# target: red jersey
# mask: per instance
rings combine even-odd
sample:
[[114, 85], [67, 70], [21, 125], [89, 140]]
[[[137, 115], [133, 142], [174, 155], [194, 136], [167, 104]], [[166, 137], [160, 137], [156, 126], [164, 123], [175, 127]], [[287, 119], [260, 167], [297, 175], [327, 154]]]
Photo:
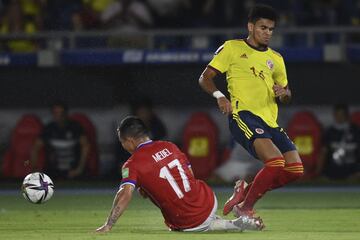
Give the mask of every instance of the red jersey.
[[214, 206], [214, 194], [210, 187], [204, 182], [194, 178], [190, 170], [190, 165], [185, 155], [172, 143], [164, 141], [149, 141], [140, 145], [123, 166], [122, 171], [123, 178], [121, 185], [126, 184], [131, 184], [144, 190], [151, 199], [160, 209], [167, 225], [172, 229], [178, 230], [196, 227], [204, 222], [209, 216]]

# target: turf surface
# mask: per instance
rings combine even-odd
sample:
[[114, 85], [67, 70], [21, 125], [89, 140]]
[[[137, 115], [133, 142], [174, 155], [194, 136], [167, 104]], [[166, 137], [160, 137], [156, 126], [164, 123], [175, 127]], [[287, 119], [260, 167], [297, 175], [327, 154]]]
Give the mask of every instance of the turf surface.
[[[300, 240], [312, 239], [325, 240], [360, 239], [360, 191], [351, 192], [271, 192], [257, 203], [258, 214], [263, 218], [267, 228], [261, 232], [224, 232], [190, 233], [169, 232], [165, 226], [159, 210], [147, 200], [142, 199], [136, 195], [128, 209], [110, 233], [104, 234], [96, 234], [92, 231], [105, 221], [113, 200], [113, 194], [102, 193], [98, 194], [66, 194], [56, 193], [50, 201], [42, 205], [29, 204], [20, 194], [11, 194], [1, 193], [0, 198], [0, 239], [22, 239], [26, 240], [39, 239], [76, 239], [138, 239], [142, 240], [153, 239], [159, 240], [166, 239], [219, 239], [223, 240], [230, 239], [274, 239], [278, 240], [285, 239]], [[229, 193], [218, 192], [219, 206], [222, 206]]]

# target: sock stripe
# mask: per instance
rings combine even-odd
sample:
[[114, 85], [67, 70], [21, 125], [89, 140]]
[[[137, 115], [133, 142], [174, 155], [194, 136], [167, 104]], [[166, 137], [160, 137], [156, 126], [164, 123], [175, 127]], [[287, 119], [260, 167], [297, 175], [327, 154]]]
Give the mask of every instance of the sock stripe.
[[285, 169], [290, 169], [288, 170], [297, 169], [303, 169], [303, 167], [285, 167]]
[[277, 157], [266, 160], [265, 163], [270, 162], [277, 160], [285, 161], [285, 159], [281, 156], [282, 157]]
[[273, 167], [284, 167], [284, 163], [280, 163], [268, 164], [267, 162], [266, 166]]
[[285, 167], [291, 169], [296, 168], [303, 168], [302, 164], [301, 166], [287, 166]]
[[300, 174], [301, 175], [305, 172], [303, 171], [293, 171], [288, 173], [295, 174]]
[[291, 169], [293, 170], [284, 169], [285, 171], [290, 172], [302, 172], [305, 170], [303, 169]]
[[284, 168], [285, 171], [293, 173], [302, 173], [304, 172], [304, 168], [302, 163], [300, 162], [294, 162], [296, 163], [292, 163], [286, 164], [286, 166]]
[[284, 163], [284, 160], [276, 160], [268, 162], [266, 162], [271, 164], [272, 163]]
[[285, 165], [285, 161], [283, 157], [278, 157], [270, 159], [266, 161], [265, 160], [265, 165], [269, 167], [284, 167]]
[[275, 160], [273, 161], [267, 161], [266, 164], [279, 163], [285, 163], [285, 161], [283, 160]]
[[294, 163], [290, 163], [286, 164], [286, 167], [300, 166], [302, 166], [304, 165], [300, 162], [296, 162]]
[[291, 173], [305, 172], [304, 171], [304, 170], [284, 170]]

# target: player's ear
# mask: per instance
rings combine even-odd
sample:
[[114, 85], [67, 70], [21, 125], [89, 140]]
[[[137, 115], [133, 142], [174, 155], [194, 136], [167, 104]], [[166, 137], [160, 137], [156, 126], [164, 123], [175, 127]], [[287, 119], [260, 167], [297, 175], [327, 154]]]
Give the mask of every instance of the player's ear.
[[248, 22], [248, 30], [249, 32], [253, 32], [254, 27], [254, 23], [250, 22]]
[[137, 140], [135, 138], [131, 137], [127, 137], [127, 139], [130, 143], [136, 147], [137, 145]]

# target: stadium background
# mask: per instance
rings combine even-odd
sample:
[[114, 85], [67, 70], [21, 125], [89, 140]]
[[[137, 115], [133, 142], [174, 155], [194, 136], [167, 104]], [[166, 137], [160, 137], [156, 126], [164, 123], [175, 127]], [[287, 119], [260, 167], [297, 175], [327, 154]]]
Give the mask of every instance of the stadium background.
[[[80, 112], [86, 114], [96, 127], [99, 156], [99, 179], [103, 180], [117, 163], [115, 150], [117, 143], [115, 129], [119, 120], [130, 112], [129, 104], [138, 98], [149, 97], [153, 102], [155, 111], [167, 127], [168, 138], [183, 147], [183, 129], [192, 114], [200, 111], [209, 113], [219, 129], [219, 149], [224, 149], [229, 143], [230, 136], [227, 127], [227, 119], [217, 111], [215, 100], [202, 92], [196, 81], [214, 52], [226, 39], [246, 37], [246, 13], [255, 2], [270, 4], [280, 11], [280, 20], [271, 46], [284, 56], [294, 98], [291, 106], [281, 106], [278, 122], [285, 128], [295, 113], [305, 110], [311, 111], [319, 119], [324, 129], [332, 123], [332, 106], [337, 103], [348, 103], [352, 112], [360, 111], [360, 95], [356, 93], [360, 87], [360, 1], [355, 0], [311, 1], [241, 1], [229, 0], [225, 1], [209, 0], [198, 1], [176, 0], [114, 0], [82, 1], [2, 0], [0, 4], [1, 19], [0, 38], [0, 162], [9, 146], [11, 133], [19, 119], [25, 114], [37, 114], [45, 124], [50, 120], [49, 103], [60, 98], [69, 104], [71, 112]], [[316, 177], [299, 183], [301, 191], [313, 191], [318, 192], [325, 191], [336, 196], [340, 188], [350, 189], [346, 196], [355, 196], [354, 203], [349, 204], [344, 198], [342, 202], [330, 204], [330, 208], [358, 208], [360, 180], [330, 181], [321, 177]], [[10, 203], [17, 195], [19, 180], [2, 179], [3, 209], [11, 209]], [[61, 188], [116, 187], [117, 180], [104, 183], [82, 181], [59, 184]], [[216, 81], [225, 93], [224, 76]], [[355, 240], [360, 233], [354, 230], [354, 235], [344, 236]], [[110, 196], [108, 200], [101, 214], [110, 206]], [[319, 207], [327, 195], [319, 198]], [[210, 181], [217, 186], [223, 182]], [[359, 216], [357, 211], [353, 217]]]
[[[226, 39], [246, 37], [246, 13], [255, 1], [158, 1], [95, 1], [87, 0], [68, 3], [61, 1], [1, 1], [2, 22], [0, 39], [2, 52], [0, 58], [2, 78], [0, 82], [0, 144], [0, 154], [7, 150], [12, 129], [23, 114], [34, 113], [46, 123], [50, 117], [48, 106], [53, 100], [64, 100], [69, 104], [71, 111], [85, 113], [96, 126], [100, 158], [100, 173], [105, 176], [109, 168], [113, 168], [116, 161], [114, 153], [117, 143], [114, 129], [117, 121], [130, 112], [129, 104], [138, 98], [147, 97], [153, 101], [157, 113], [168, 129], [167, 139], [174, 141], [181, 146], [184, 127], [191, 114], [198, 111], [204, 111], [210, 113], [220, 131], [219, 149], [224, 148], [230, 140], [226, 118], [217, 113], [214, 100], [201, 91], [197, 83], [198, 76], [211, 58], [213, 53]], [[293, 114], [301, 110], [311, 110], [326, 128], [332, 122], [331, 109], [335, 103], [349, 103], [352, 111], [357, 111], [360, 103], [360, 95], [351, 90], [358, 88], [360, 52], [359, 43], [359, 1], [290, 1], [284, 4], [279, 1], [259, 1], [273, 5], [279, 12], [279, 23], [271, 45], [285, 57], [290, 84], [294, 94], [292, 105], [280, 108], [279, 123], [286, 127]], [[223, 77], [217, 81], [225, 93], [226, 85]]]

